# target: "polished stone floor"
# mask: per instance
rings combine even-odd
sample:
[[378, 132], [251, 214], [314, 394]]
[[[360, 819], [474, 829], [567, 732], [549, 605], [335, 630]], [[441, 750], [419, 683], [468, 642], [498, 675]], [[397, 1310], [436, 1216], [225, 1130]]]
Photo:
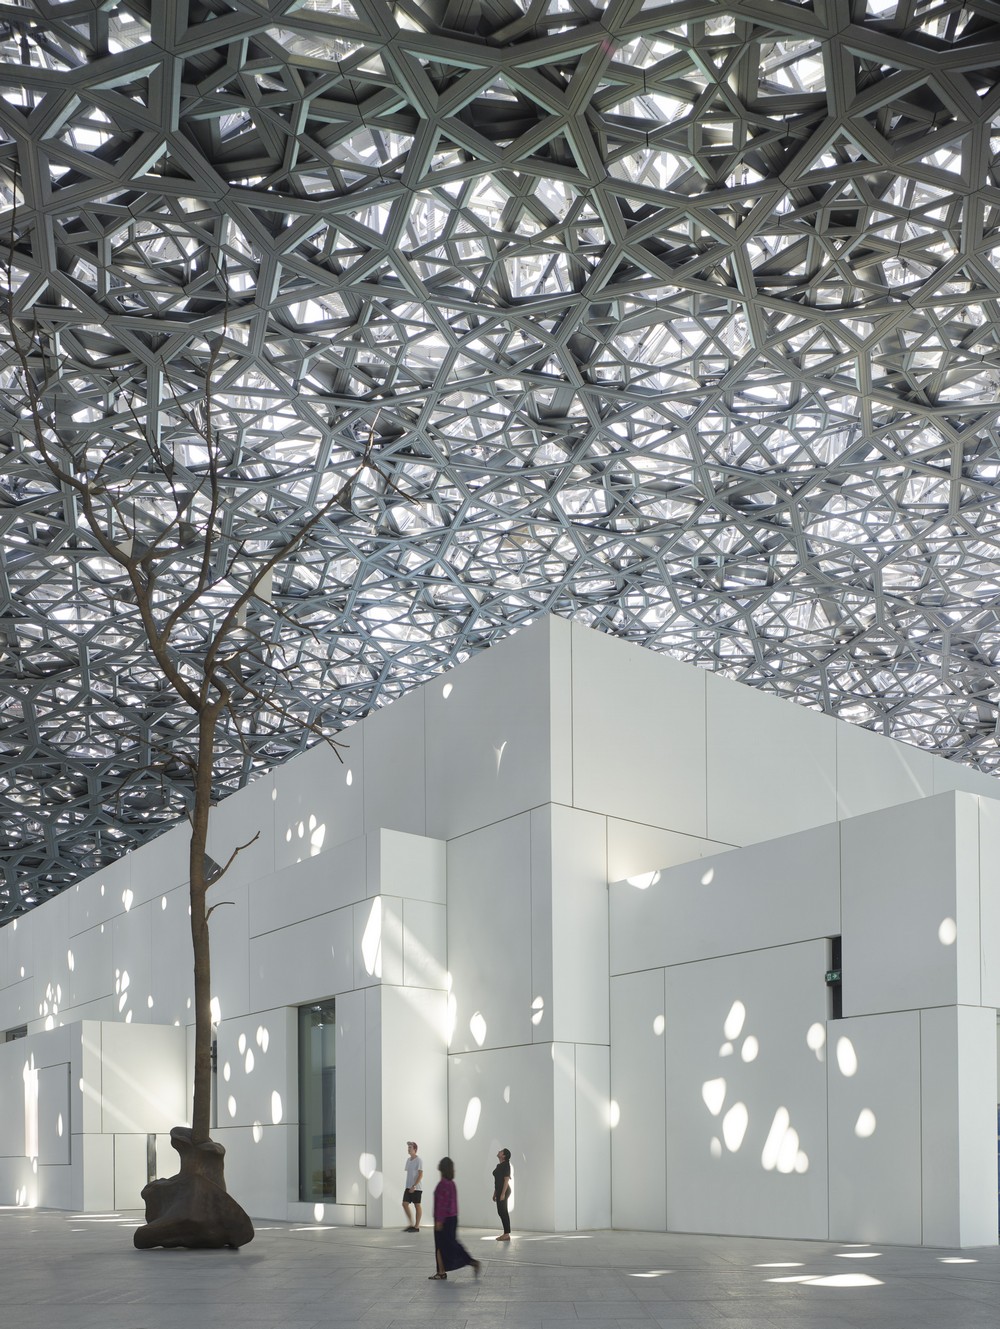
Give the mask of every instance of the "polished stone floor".
[[517, 1234], [508, 1246], [494, 1242], [492, 1233], [465, 1229], [462, 1239], [485, 1264], [479, 1282], [467, 1270], [432, 1283], [432, 1234], [260, 1222], [254, 1242], [239, 1252], [136, 1252], [130, 1241], [138, 1214], [72, 1216], [61, 1212], [0, 1209], [0, 1325], [18, 1329], [343, 1329], [356, 1325], [369, 1329], [494, 1329], [563, 1329], [578, 1321], [592, 1329], [658, 1327], [672, 1329], [997, 1329], [1000, 1324], [1000, 1249], [954, 1251], [777, 1240], [631, 1233]]

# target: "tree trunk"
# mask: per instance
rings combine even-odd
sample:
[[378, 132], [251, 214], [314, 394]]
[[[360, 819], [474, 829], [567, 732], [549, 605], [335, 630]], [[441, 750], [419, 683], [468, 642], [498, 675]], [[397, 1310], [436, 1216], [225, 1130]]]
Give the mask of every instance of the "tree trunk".
[[190, 887], [191, 925], [194, 965], [195, 1054], [192, 1117], [192, 1142], [197, 1145], [209, 1139], [211, 1127], [212, 1059], [211, 965], [207, 898], [206, 865], [207, 838], [212, 798], [212, 779], [215, 731], [217, 716], [211, 707], [199, 716], [199, 748], [195, 782], [190, 849]]

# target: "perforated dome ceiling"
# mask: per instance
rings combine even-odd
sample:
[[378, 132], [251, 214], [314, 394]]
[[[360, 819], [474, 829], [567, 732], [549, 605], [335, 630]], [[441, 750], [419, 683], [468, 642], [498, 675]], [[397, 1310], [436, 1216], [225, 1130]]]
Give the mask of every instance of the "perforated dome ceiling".
[[[197, 484], [197, 452], [171, 397], [197, 394], [213, 355], [216, 403], [247, 502], [231, 503], [224, 536], [232, 545], [309, 512], [372, 438], [381, 468], [275, 579], [274, 604], [313, 629], [283, 643], [291, 709], [333, 731], [542, 612], [553, 611], [971, 764], [996, 770], [997, 513], [1000, 298], [1000, 8], [994, 3], [849, 0], [589, 4], [566, 0], [206, 0], [53, 0], [0, 6], [0, 262], [50, 349], [63, 392], [65, 429], [97, 451], [138, 419]], [[19, 365], [6, 337], [0, 347], [0, 650], [0, 814], [6, 875], [0, 917], [21, 911], [153, 833], [183, 809], [183, 779], [135, 770], [189, 725], [151, 667], [135, 610], [96, 564], [74, 505], [26, 455]], [[220, 792], [297, 749], [302, 739], [265, 706], [244, 747], [228, 739], [219, 768]], [[152, 521], [162, 474], [144, 481]]]

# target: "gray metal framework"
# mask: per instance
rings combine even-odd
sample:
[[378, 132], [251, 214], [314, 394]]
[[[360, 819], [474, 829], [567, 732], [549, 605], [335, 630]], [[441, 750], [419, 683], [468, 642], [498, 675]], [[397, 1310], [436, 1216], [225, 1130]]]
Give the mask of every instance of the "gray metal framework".
[[[245, 485], [227, 513], [231, 540], [253, 539], [310, 509], [372, 437], [383, 469], [275, 580], [274, 603], [314, 629], [283, 646], [296, 715], [334, 731], [544, 611], [553, 611], [989, 771], [996, 771], [1000, 359], [1000, 4], [995, 0], [609, 0], [25, 0], [0, 4], [0, 264], [66, 370], [65, 428], [98, 449], [136, 418], [196, 477], [197, 451], [170, 401], [197, 386], [214, 351], [216, 392]], [[78, 527], [74, 504], [23, 457], [19, 369], [5, 338], [0, 345], [0, 832], [4, 869], [0, 917], [20, 912], [157, 831], [184, 809], [183, 779], [136, 771], [187, 723], [151, 667], [134, 612]], [[219, 792], [296, 750], [304, 738], [265, 710], [244, 744], [226, 740]], [[158, 480], [149, 477], [145, 501], [155, 523]]]

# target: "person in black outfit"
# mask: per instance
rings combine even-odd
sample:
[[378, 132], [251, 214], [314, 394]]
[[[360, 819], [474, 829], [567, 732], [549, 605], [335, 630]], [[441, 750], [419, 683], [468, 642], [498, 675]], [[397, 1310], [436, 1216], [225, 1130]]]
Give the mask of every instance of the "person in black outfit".
[[499, 1241], [510, 1241], [510, 1221], [508, 1207], [511, 1184], [510, 1150], [502, 1147], [497, 1153], [498, 1165], [493, 1171], [494, 1181], [494, 1192], [493, 1196], [502, 1225], [504, 1231], [495, 1239]]

